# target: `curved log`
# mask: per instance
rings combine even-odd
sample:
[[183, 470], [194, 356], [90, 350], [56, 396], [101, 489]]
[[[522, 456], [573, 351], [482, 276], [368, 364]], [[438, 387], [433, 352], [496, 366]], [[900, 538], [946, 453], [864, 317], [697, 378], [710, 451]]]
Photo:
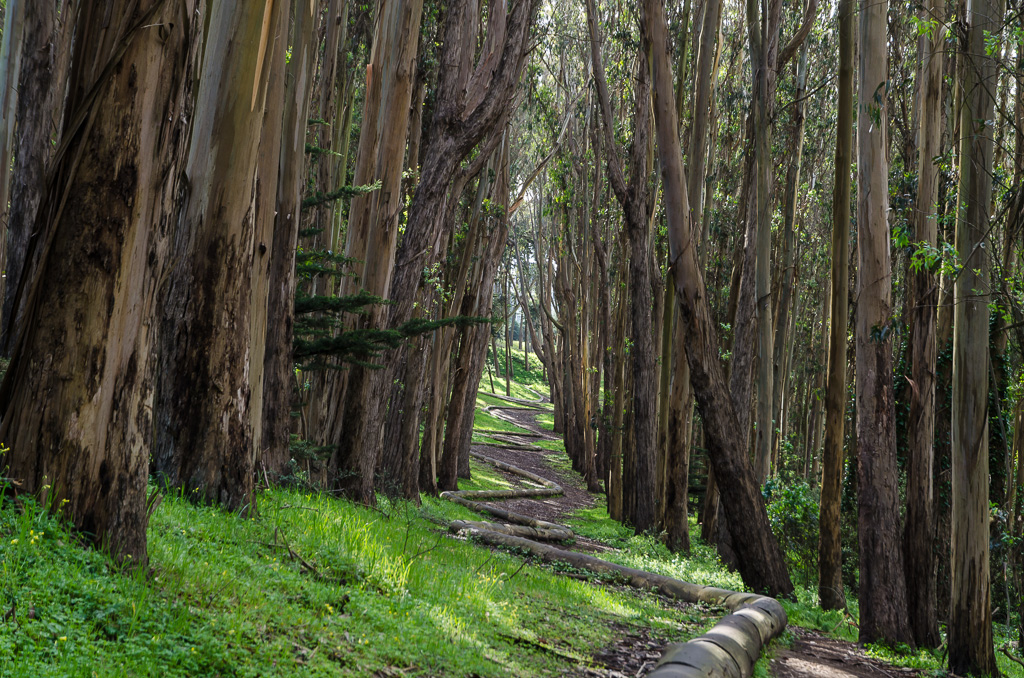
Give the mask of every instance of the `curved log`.
[[616, 564], [588, 555], [565, 550], [534, 540], [565, 541], [573, 538], [573, 532], [567, 527], [479, 503], [479, 499], [551, 496], [562, 493], [562, 488], [556, 483], [533, 473], [471, 451], [472, 457], [541, 485], [542, 489], [443, 492], [442, 497], [476, 511], [487, 513], [507, 522], [453, 521], [448, 526], [452, 532], [465, 534], [492, 546], [525, 550], [546, 562], [563, 562], [595, 573], [618, 576], [635, 588], [655, 591], [661, 594], [685, 602], [719, 605], [731, 611], [706, 633], [690, 641], [669, 646], [655, 668], [648, 676], [652, 678], [750, 678], [763, 648], [786, 628], [788, 621], [785, 610], [777, 600], [765, 596], [696, 584]]

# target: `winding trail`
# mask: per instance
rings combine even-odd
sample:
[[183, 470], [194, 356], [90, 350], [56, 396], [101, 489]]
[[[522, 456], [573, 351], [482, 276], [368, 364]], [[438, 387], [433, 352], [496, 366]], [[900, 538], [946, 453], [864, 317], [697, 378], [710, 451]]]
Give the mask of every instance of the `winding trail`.
[[[543, 396], [535, 401], [493, 396], [512, 405], [485, 407], [488, 414], [532, 432], [524, 435], [479, 430], [475, 432], [498, 442], [494, 444], [473, 444], [475, 448], [485, 447], [514, 457], [515, 465], [471, 449], [471, 457], [518, 477], [523, 487], [517, 489], [443, 492], [442, 497], [495, 518], [500, 521], [452, 521], [450, 530], [468, 535], [491, 546], [524, 549], [542, 560], [564, 562], [599, 574], [616, 574], [633, 587], [651, 590], [684, 602], [720, 605], [732, 611], [705, 634], [688, 642], [668, 646], [654, 670], [646, 675], [656, 678], [749, 678], [763, 648], [786, 628], [787, 618], [782, 606], [772, 598], [695, 584], [620, 565], [589, 555], [546, 544], [541, 541], [566, 541], [578, 539], [571, 529], [554, 521], [569, 510], [593, 504], [593, 497], [544, 464], [542, 459], [551, 452], [533, 443], [537, 439], [558, 439], [538, 430], [533, 419], [543, 408]], [[510, 500], [513, 508], [507, 509], [483, 502], [496, 499]], [[560, 503], [551, 499], [557, 496], [565, 497]]]

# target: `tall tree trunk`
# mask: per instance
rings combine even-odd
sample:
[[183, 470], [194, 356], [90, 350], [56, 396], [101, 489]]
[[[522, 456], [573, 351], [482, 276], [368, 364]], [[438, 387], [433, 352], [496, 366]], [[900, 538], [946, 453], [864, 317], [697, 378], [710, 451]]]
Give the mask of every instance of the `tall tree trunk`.
[[948, 625], [949, 669], [959, 675], [997, 675], [993, 644], [990, 592], [989, 545], [988, 356], [990, 283], [987, 238], [990, 221], [989, 209], [992, 193], [993, 146], [992, 127], [997, 76], [996, 62], [991, 56], [990, 36], [998, 36], [1003, 19], [1003, 0], [983, 0], [967, 5], [966, 34], [962, 39], [958, 74], [961, 97], [960, 140], [960, 169], [956, 226], [956, 247], [964, 266], [955, 279], [954, 300], [952, 431], [952, 489], [951, 598]]
[[[935, 412], [935, 374], [937, 353], [935, 333], [938, 281], [933, 269], [922, 267], [911, 276], [911, 310], [910, 315], [912, 379], [908, 423], [908, 439], [907, 504], [903, 542], [910, 626], [918, 646], [934, 648], [940, 644], [936, 605], [935, 555], [936, 551], [933, 487]], [[921, 60], [918, 73], [919, 85], [919, 147], [917, 196], [913, 215], [916, 241], [937, 248], [937, 209], [939, 172], [934, 160], [941, 152], [943, 31], [935, 30], [919, 36]], [[938, 0], [929, 0], [921, 9], [922, 19], [943, 21], [945, 5]]]
[[233, 510], [252, 508], [255, 460], [249, 371], [264, 368], [250, 363], [253, 348], [250, 335], [254, 240], [254, 179], [270, 62], [267, 58], [274, 8], [273, 2], [258, 2], [240, 11], [223, 3], [212, 5], [187, 169], [190, 185], [182, 210], [173, 249], [181, 254], [170, 275], [161, 330], [160, 373], [155, 409], [157, 419], [153, 463], [155, 471], [170, 484], [188, 490], [197, 500], [220, 503]]
[[694, 244], [695, 235], [690, 216], [678, 134], [678, 122], [673, 104], [671, 71], [668, 57], [664, 8], [660, 0], [645, 0], [643, 7], [642, 51], [650, 50], [653, 68], [654, 102], [659, 158], [663, 183], [670, 249], [670, 264], [680, 305], [680, 321], [686, 332], [687, 358], [691, 372], [691, 381], [701, 413], [710, 459], [720, 483], [723, 502], [732, 532], [741, 575], [749, 588], [775, 596], [791, 596], [793, 591], [781, 550], [771, 531], [765, 507], [741, 442], [718, 354], [719, 348], [715, 329], [705, 297], [706, 292]]
[[908, 622], [902, 553], [899, 544], [899, 496], [897, 482], [892, 342], [894, 336], [888, 205], [886, 29], [887, 1], [862, 0], [860, 8], [861, 49], [860, 54], [857, 151], [858, 185], [858, 260], [856, 325], [856, 374], [858, 469], [858, 532], [860, 563], [860, 642], [914, 643]]
[[[354, 180], [357, 186], [381, 181], [381, 189], [352, 199], [346, 254], [361, 261], [353, 266], [354, 283], [371, 294], [388, 300], [391, 296], [400, 215], [403, 201], [401, 187], [423, 0], [385, 0], [380, 7], [371, 63], [367, 70], [367, 91]], [[382, 401], [390, 391], [390, 382], [385, 393], [373, 388], [374, 371], [364, 366], [353, 366], [349, 373], [342, 420], [344, 424], [330, 463], [335, 487], [348, 497], [366, 504], [374, 504], [374, 473], [378, 459], [381, 418], [385, 405]], [[359, 327], [382, 329], [388, 326], [388, 308], [378, 303], [360, 323]]]
[[[266, 350], [264, 356], [264, 379], [262, 409], [262, 443], [257, 450], [262, 456], [264, 470], [278, 474], [283, 473], [290, 458], [289, 450], [294, 369], [292, 354], [296, 284], [295, 263], [305, 165], [306, 128], [315, 60], [315, 18], [305, 0], [292, 0], [292, 40], [284, 96], [283, 132], [280, 136], [279, 166], [272, 237], [266, 245], [270, 250], [266, 320]], [[277, 136], [272, 136], [264, 141], [269, 146], [274, 146]], [[257, 255], [262, 252], [261, 243], [257, 243]]]
[[657, 377], [653, 349], [651, 308], [652, 300], [650, 268], [650, 235], [647, 199], [648, 141], [650, 137], [650, 113], [648, 71], [645, 52], [641, 52], [637, 83], [635, 87], [635, 105], [629, 181], [627, 185], [617, 153], [613, 132], [614, 127], [607, 84], [597, 36], [596, 13], [593, 0], [587, 0], [587, 17], [591, 40], [591, 54], [600, 102], [609, 172], [612, 187], [625, 215], [626, 233], [629, 249], [629, 285], [632, 295], [630, 306], [633, 345], [630, 356], [633, 384], [632, 402], [633, 408], [632, 424], [635, 446], [630, 449], [635, 459], [632, 469], [633, 483], [624, 483], [626, 516], [639, 534], [654, 527], [655, 456], [657, 427], [656, 394]]
[[771, 219], [769, 189], [772, 168], [770, 158], [771, 143], [770, 139], [768, 70], [775, 66], [768, 63], [766, 36], [762, 36], [757, 0], [747, 0], [748, 29], [754, 84], [753, 115], [754, 119], [755, 181], [756, 244], [755, 299], [758, 355], [757, 382], [756, 433], [754, 456], [755, 477], [762, 483], [768, 478], [770, 468], [772, 435], [774, 428], [773, 415], [773, 378], [771, 358], [774, 354], [770, 279], [771, 237]]
[[[59, 152], [35, 231], [40, 253], [38, 273], [24, 288], [25, 321], [0, 393], [2, 439], [10, 446], [1, 462], [25, 492], [38, 493], [44, 506], [67, 500], [65, 510], [75, 526], [122, 560], [146, 563], [146, 488], [152, 428], [150, 404], [153, 392], [156, 300], [178, 198], [187, 131], [185, 125], [191, 68], [201, 28], [193, 22], [195, 3], [132, 2], [125, 0], [106, 7], [87, 3], [74, 18], [75, 40], [65, 118], [72, 122], [58, 140]], [[164, 35], [144, 28], [153, 24], [175, 26]]]
[[854, 17], [854, 0], [839, 0], [839, 57], [838, 112], [832, 216], [830, 327], [825, 402], [825, 427], [819, 522], [819, 602], [824, 609], [841, 609], [847, 605], [842, 581], [840, 531], [840, 496], [842, 481], [846, 393], [848, 310], [850, 210], [851, 190], [850, 169], [852, 161]]
[[[781, 269], [781, 283], [775, 315], [773, 369], [773, 418], [778, 429], [784, 429], [785, 420], [782, 414], [787, 371], [788, 354], [794, 342], [790, 340], [791, 316], [799, 315], [790, 309], [795, 303], [793, 289], [796, 276], [796, 260], [795, 223], [797, 208], [797, 191], [800, 185], [804, 138], [806, 100], [805, 99], [808, 44], [806, 40], [800, 48], [800, 56], [797, 67], [794, 120], [792, 136], [792, 151], [787, 172], [784, 205], [783, 263]], [[783, 438], [781, 434], [776, 437], [781, 444]]]

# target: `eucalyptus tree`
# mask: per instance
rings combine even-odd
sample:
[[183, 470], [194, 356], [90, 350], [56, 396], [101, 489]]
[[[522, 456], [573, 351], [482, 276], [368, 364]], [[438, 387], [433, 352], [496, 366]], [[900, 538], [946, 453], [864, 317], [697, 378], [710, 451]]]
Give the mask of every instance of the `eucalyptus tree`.
[[858, 472], [858, 534], [860, 565], [860, 642], [914, 643], [908, 621], [902, 553], [899, 544], [899, 496], [897, 482], [892, 342], [894, 335], [892, 303], [892, 272], [890, 252], [887, 134], [886, 14], [889, 2], [862, 0], [860, 7], [860, 48], [857, 150], [858, 193], [857, 210], [858, 259], [856, 325], [856, 373]]
[[[24, 320], [17, 328], [12, 361], [0, 391], [1, 435], [7, 446], [2, 463], [24, 492], [37, 493], [45, 505], [61, 506], [74, 525], [122, 560], [146, 562], [146, 490], [152, 437], [157, 298], [176, 220], [175, 207], [185, 188], [186, 113], [191, 84], [187, 67], [197, 51], [202, 27], [192, 20], [199, 6], [192, 1], [175, 4], [152, 1], [119, 0], [109, 5], [85, 4], [73, 15], [75, 39], [71, 56], [67, 97], [62, 97], [65, 126], [58, 138], [53, 167], [28, 248], [34, 255], [13, 306]], [[46, 143], [32, 152], [47, 155]]]
[[[53, 131], [63, 129], [64, 99], [68, 82], [71, 47], [78, 3], [30, 2], [19, 0], [7, 4], [0, 70], [0, 135], [0, 157], [14, 157], [14, 162], [0, 169], [0, 205], [7, 209], [5, 241], [0, 246], [4, 276], [0, 281], [3, 292], [3, 308], [0, 314], [0, 352], [9, 357], [13, 347], [13, 335], [20, 324], [15, 309], [26, 260], [30, 258], [29, 246], [38, 212], [46, 191], [46, 168], [52, 164], [56, 149], [50, 142]], [[16, 12], [21, 12], [21, 32], [16, 30]], [[12, 168], [11, 176], [4, 179], [8, 167]]]
[[271, 29], [286, 6], [266, 0], [239, 7], [214, 2], [208, 21], [188, 158], [185, 168], [190, 187], [182, 202], [173, 246], [177, 256], [169, 271], [160, 338], [160, 377], [154, 405], [156, 420], [153, 458], [154, 470], [169, 484], [181, 487], [201, 501], [219, 503], [234, 510], [252, 506], [256, 453], [250, 409], [252, 370], [263, 370], [262, 353], [258, 364], [252, 364], [252, 314], [265, 312], [266, 299], [252, 299], [255, 248], [255, 175], [271, 61]]
[[830, 290], [830, 322], [826, 379], [825, 424], [819, 522], [819, 545], [818, 552], [819, 574], [818, 592], [821, 606], [826, 609], [840, 609], [846, 606], [842, 577], [840, 529], [840, 494], [842, 481], [846, 394], [847, 355], [851, 181], [850, 170], [852, 158], [854, 101], [854, 0], [840, 0], [838, 12], [839, 65], [834, 185], [832, 203], [831, 273]]
[[1002, 26], [1003, 0], [985, 0], [969, 4], [964, 18], [966, 31], [961, 37], [958, 54], [958, 95], [960, 106], [960, 171], [956, 217], [956, 247], [961, 267], [955, 278], [954, 298], [952, 426], [952, 488], [951, 594], [948, 624], [949, 669], [959, 675], [998, 675], [993, 644], [989, 550], [989, 435], [988, 431], [990, 266], [986, 243], [990, 229], [992, 188], [994, 103], [998, 77], [994, 53]]
[[[439, 62], [439, 78], [419, 180], [410, 203], [401, 242], [391, 238], [390, 248], [380, 247], [365, 270], [382, 265], [374, 276], [385, 280], [382, 296], [390, 301], [385, 326], [396, 327], [409, 320], [418, 299], [423, 270], [430, 248], [451, 226], [447, 208], [449, 193], [458, 196], [469, 179], [475, 176], [504, 135], [502, 121], [515, 94], [529, 46], [528, 39], [538, 4], [537, 0], [528, 0], [508, 7], [503, 3], [492, 3], [483, 29], [476, 3], [462, 0], [447, 4]], [[336, 472], [336, 485], [347, 495], [369, 504], [374, 501], [373, 475], [380, 452], [383, 425], [387, 416], [386, 401], [398, 369], [393, 365], [379, 371], [359, 370], [349, 375], [343, 419], [345, 429], [332, 441], [338, 444], [331, 464]], [[480, 152], [466, 168], [461, 165], [479, 145]], [[475, 49], [482, 36], [482, 49]]]
[[638, 56], [637, 74], [633, 84], [634, 106], [627, 183], [614, 136], [615, 125], [598, 35], [596, 10], [594, 0], [587, 0], [587, 20], [590, 33], [593, 70], [603, 125], [609, 182], [624, 214], [629, 251], [632, 339], [630, 357], [634, 389], [632, 404], [633, 463], [623, 471], [631, 471], [632, 482], [624, 483], [624, 517], [640, 532], [653, 528], [655, 523], [655, 476], [657, 371], [654, 356], [652, 320], [652, 293], [650, 273], [650, 215], [648, 142], [650, 138], [650, 87], [646, 55], [642, 50]]
[[776, 596], [792, 596], [793, 589], [779, 545], [769, 527], [767, 513], [743, 445], [720, 361], [717, 333], [709, 312], [703, 278], [696, 251], [693, 221], [689, 209], [674, 103], [671, 67], [668, 55], [664, 9], [661, 0], [644, 0], [641, 51], [651, 53], [654, 100], [654, 114], [660, 168], [666, 190], [665, 203], [670, 249], [670, 266], [679, 303], [680, 320], [686, 331], [687, 358], [696, 399], [703, 419], [710, 460], [720, 484], [724, 506], [737, 551], [740, 572], [749, 588]]
[[[918, 646], [937, 647], [940, 643], [936, 605], [934, 488], [935, 378], [937, 351], [935, 331], [938, 296], [938, 282], [932, 265], [921, 261], [911, 278], [910, 301], [911, 360], [913, 386], [909, 403], [908, 440], [907, 504], [903, 542], [910, 625]], [[928, 0], [920, 9], [920, 20], [931, 29], [920, 31], [920, 48], [918, 109], [919, 146], [917, 192], [914, 208], [914, 239], [927, 255], [937, 248], [939, 171], [935, 159], [941, 155], [942, 112], [943, 32], [940, 28], [945, 12], [945, 4], [936, 0]]]

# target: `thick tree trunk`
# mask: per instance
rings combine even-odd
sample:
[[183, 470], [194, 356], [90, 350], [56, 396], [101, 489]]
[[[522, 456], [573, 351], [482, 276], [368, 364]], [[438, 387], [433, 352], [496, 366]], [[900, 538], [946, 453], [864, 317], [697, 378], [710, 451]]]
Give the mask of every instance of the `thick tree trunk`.
[[832, 217], [830, 326], [825, 401], [825, 427], [819, 522], [819, 602], [824, 609], [840, 609], [846, 606], [841, 567], [840, 519], [840, 498], [843, 470], [847, 356], [850, 216], [853, 108], [854, 0], [839, 0], [839, 56], [838, 113]]
[[[908, 424], [907, 504], [903, 542], [910, 626], [918, 646], [934, 648], [940, 644], [936, 605], [935, 553], [936, 549], [933, 486], [935, 411], [935, 374], [937, 353], [935, 332], [938, 280], [933, 270], [923, 267], [912, 274], [910, 319], [912, 378]], [[918, 121], [919, 127], [918, 191], [913, 215], [916, 241], [937, 247], [937, 229], [938, 169], [933, 159], [941, 154], [943, 40], [939, 30], [919, 36], [921, 60], [918, 75], [920, 84]], [[937, 0], [930, 0], [921, 10], [921, 18], [943, 20], [945, 5]]]
[[691, 381], [701, 413], [710, 459], [721, 486], [723, 502], [734, 539], [740, 572], [749, 588], [775, 596], [791, 596], [793, 591], [781, 550], [770, 529], [766, 510], [736, 426], [736, 419], [718, 356], [718, 341], [705, 296], [706, 292], [695, 248], [678, 136], [678, 122], [672, 103], [672, 80], [668, 57], [664, 8], [660, 0], [644, 0], [643, 51], [649, 46], [653, 65], [655, 115], [660, 165], [664, 187], [670, 250], [670, 264], [680, 305], [680, 321], [686, 332], [687, 357], [691, 372]]
[[907, 604], [902, 554], [899, 544], [899, 498], [897, 481], [892, 343], [893, 334], [892, 277], [888, 220], [888, 193], [886, 63], [886, 15], [888, 2], [862, 0], [860, 8], [861, 48], [860, 54], [857, 153], [858, 181], [858, 208], [857, 212], [858, 252], [856, 327], [856, 375], [858, 467], [858, 531], [860, 563], [860, 642], [913, 643], [907, 616]]
[[270, 63], [266, 58], [273, 10], [271, 2], [259, 2], [240, 10], [215, 3], [210, 17], [187, 169], [190, 189], [183, 206], [174, 247], [181, 254], [170, 275], [161, 330], [160, 373], [155, 409], [157, 419], [153, 467], [166, 483], [186, 489], [196, 500], [219, 503], [233, 510], [252, 508], [255, 460], [249, 371], [264, 367], [250, 364], [253, 348], [250, 335], [254, 240], [254, 180]]
[[[87, 125], [71, 125], [58, 140], [61, 151], [35, 229], [40, 255], [38, 273], [25, 287], [25, 322], [0, 394], [3, 414], [2, 438], [10, 448], [1, 463], [25, 492], [38, 493], [43, 505], [62, 505], [75, 526], [120, 559], [146, 562], [146, 488], [152, 428], [150, 403], [153, 393], [156, 300], [178, 198], [187, 131], [184, 124], [194, 51], [200, 32], [192, 22], [195, 4], [169, 5], [156, 1], [138, 3], [125, 1], [106, 7], [84, 5], [74, 20], [75, 41], [65, 119], [89, 121]], [[143, 28], [151, 24], [175, 26], [165, 35]], [[105, 88], [92, 89], [104, 77]]]
[[988, 241], [992, 190], [993, 144], [991, 124], [998, 73], [989, 42], [991, 35], [998, 35], [1003, 18], [1003, 0], [983, 0], [967, 6], [965, 41], [961, 45], [958, 79], [961, 93], [959, 198], [956, 214], [956, 247], [964, 266], [955, 279], [954, 300], [952, 432], [952, 488], [951, 596], [948, 626], [949, 669], [959, 675], [998, 675], [993, 646], [989, 558], [989, 454], [988, 409], [989, 381], [988, 357], [990, 287]]

